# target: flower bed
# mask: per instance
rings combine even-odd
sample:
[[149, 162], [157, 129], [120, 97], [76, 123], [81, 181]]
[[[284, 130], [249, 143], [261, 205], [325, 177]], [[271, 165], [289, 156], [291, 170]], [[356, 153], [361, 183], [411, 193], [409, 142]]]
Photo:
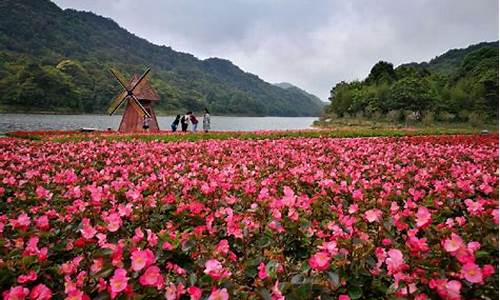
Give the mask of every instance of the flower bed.
[[0, 139], [0, 290], [6, 299], [97, 298], [235, 299], [309, 299], [408, 298], [421, 299], [498, 298], [498, 136], [461, 136], [352, 139], [308, 138], [252, 140], [213, 140], [173, 143], [130, 141], [35, 142], [17, 139]]

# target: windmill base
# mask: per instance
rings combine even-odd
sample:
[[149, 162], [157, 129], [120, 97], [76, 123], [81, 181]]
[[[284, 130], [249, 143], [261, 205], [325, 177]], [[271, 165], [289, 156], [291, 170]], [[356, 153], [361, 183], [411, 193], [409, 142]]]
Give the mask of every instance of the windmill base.
[[144, 129], [143, 126], [144, 122], [144, 118], [127, 102], [120, 125], [118, 131], [121, 132], [144, 132], [159, 131], [159, 128], [156, 116], [152, 107], [151, 101], [141, 101], [140, 102], [149, 113], [151, 117], [149, 121], [149, 129]]

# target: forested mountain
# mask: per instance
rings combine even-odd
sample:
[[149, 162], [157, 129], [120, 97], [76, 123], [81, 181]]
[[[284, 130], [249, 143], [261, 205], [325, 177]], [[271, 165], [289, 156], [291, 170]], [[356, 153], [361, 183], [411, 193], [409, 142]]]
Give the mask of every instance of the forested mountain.
[[328, 104], [327, 103], [322, 101], [321, 99], [314, 95], [298, 87], [287, 82], [280, 82], [282, 83], [278, 83], [274, 84], [274, 85], [286, 90], [295, 92], [300, 93], [306, 96], [312, 100], [314, 102], [322, 106], [326, 106]]
[[337, 83], [331, 91], [330, 104], [326, 109], [326, 114], [338, 117], [360, 117], [372, 119], [388, 118], [397, 121], [401, 121], [409, 118], [416, 120], [463, 122], [473, 121], [494, 122], [498, 121], [498, 107], [499, 103], [498, 84], [498, 51], [498, 41], [477, 44], [464, 49], [453, 49], [433, 59], [429, 62], [404, 64], [394, 68], [392, 63], [381, 61], [374, 65], [366, 79], [362, 81], [346, 82]]
[[229, 61], [216, 58], [201, 60], [189, 54], [177, 52], [166, 46], [157, 46], [128, 32], [112, 20], [91, 13], [72, 10], [63, 10], [49, 0], [1, 0], [0, 5], [0, 111], [45, 111], [102, 113], [119, 87], [108, 71], [109, 67], [116, 66], [129, 76], [134, 73], [142, 73], [147, 66], [152, 66], [152, 84], [157, 90], [161, 98], [157, 108], [161, 111], [170, 112], [191, 110], [198, 111], [206, 107], [216, 114], [273, 115], [295, 116], [304, 115], [319, 115], [322, 108], [320, 104], [295, 90], [282, 89], [266, 82], [254, 75], [243, 71]]

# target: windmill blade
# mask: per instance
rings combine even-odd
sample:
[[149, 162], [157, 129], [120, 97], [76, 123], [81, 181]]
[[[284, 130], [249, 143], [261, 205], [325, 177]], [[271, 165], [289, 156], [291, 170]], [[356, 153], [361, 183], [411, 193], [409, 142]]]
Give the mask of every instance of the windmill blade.
[[144, 118], [145, 116], [150, 117], [146, 110], [144, 108], [139, 102], [132, 98], [129, 98], [129, 103], [132, 108], [138, 113], [141, 118]]
[[[144, 78], [141, 82], [137, 81], [135, 85], [134, 83], [134, 88], [133, 93], [136, 97], [140, 96], [144, 96], [142, 94], [142, 90], [145, 85], [147, 85], [148, 81], [147, 78]], [[132, 93], [132, 90], [131, 91]]]
[[143, 80], [151, 70], [151, 68], [148, 68], [138, 80], [134, 85], [134, 86], [131, 87], [130, 92], [133, 92], [134, 90]]
[[127, 88], [127, 82], [121, 72], [117, 70], [118, 69], [112, 67], [111, 69], [110, 67], [110, 71], [114, 76], [123, 88], [127, 91], [129, 91]]
[[149, 118], [151, 118], [151, 116], [148, 111], [144, 108], [142, 104], [140, 104], [139, 100], [132, 94], [130, 103], [134, 109], [136, 109], [141, 116], [142, 117], [146, 116]]
[[127, 92], [125, 91], [123, 91], [117, 95], [112, 101], [110, 105], [108, 106], [107, 111], [108, 114], [111, 115], [118, 109], [125, 100], [127, 97]]

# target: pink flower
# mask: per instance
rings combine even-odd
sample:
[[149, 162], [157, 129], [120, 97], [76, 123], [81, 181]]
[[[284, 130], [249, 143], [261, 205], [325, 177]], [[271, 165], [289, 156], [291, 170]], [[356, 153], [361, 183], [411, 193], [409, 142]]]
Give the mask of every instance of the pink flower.
[[495, 272], [495, 267], [489, 264], [485, 264], [482, 269], [483, 277], [486, 278], [494, 274]]
[[416, 214], [416, 224], [418, 228], [423, 227], [431, 223], [432, 222], [432, 218], [431, 214], [427, 208], [422, 206], [420, 206]]
[[180, 294], [185, 292], [183, 288], [183, 286], [181, 283], [180, 290], [174, 283], [170, 283], [170, 285], [166, 287], [165, 298], [167, 300], [175, 300], [180, 298]]
[[429, 251], [429, 247], [427, 244], [427, 239], [425, 238], [420, 238], [420, 239], [414, 236], [410, 236], [407, 240], [407, 245], [412, 251], [417, 252], [425, 252]]
[[160, 269], [156, 266], [149, 266], [139, 279], [139, 283], [144, 286], [154, 286], [158, 288], [159, 290], [163, 284], [163, 278], [160, 272]]
[[85, 239], [92, 239], [95, 235], [97, 232], [97, 230], [93, 228], [90, 222], [90, 219], [86, 218], [83, 218], [82, 221], [82, 227], [80, 230], [80, 231], [82, 235]]
[[446, 294], [446, 298], [452, 300], [459, 299], [461, 298], [460, 294], [461, 284], [460, 282], [455, 280], [450, 280], [452, 281], [448, 281], [445, 285], [444, 290]]
[[65, 300], [90, 300], [90, 298], [84, 292], [80, 290], [75, 288], [67, 292], [67, 298], [66, 296]]
[[200, 288], [193, 286], [192, 286], [188, 288], [187, 291], [190, 296], [190, 300], [199, 300], [202, 296], [202, 290]]
[[147, 234], [147, 239], [149, 246], [154, 247], [156, 246], [158, 242], [158, 238], [156, 234], [149, 229], [146, 230]]
[[145, 267], [152, 265], [155, 261], [156, 259], [154, 254], [151, 250], [147, 249], [144, 250], [136, 249], [132, 251], [131, 256], [131, 266], [134, 271], [139, 271]]
[[220, 240], [215, 250], [218, 254], [219, 253], [227, 254], [229, 251], [230, 250], [229, 243], [227, 240], [223, 239], [224, 240]]
[[480, 249], [481, 245], [479, 242], [474, 241], [467, 243], [467, 248], [471, 253], [475, 253], [476, 251]]
[[321, 245], [320, 249], [324, 250], [330, 254], [331, 255], [336, 255], [338, 251], [337, 244], [335, 241], [329, 241], [331, 242], [326, 242]]
[[385, 261], [387, 266], [388, 272], [391, 274], [399, 273], [404, 265], [404, 260], [403, 255], [401, 251], [397, 249], [390, 249], [387, 253], [387, 257]]
[[352, 191], [352, 198], [355, 200], [362, 200], [363, 198], [363, 191], [360, 189], [356, 189], [356, 191], [355, 189], [353, 193]]
[[23, 213], [19, 215], [16, 221], [16, 226], [13, 227], [28, 227], [31, 223], [31, 218], [25, 213]]
[[478, 215], [484, 210], [482, 203], [479, 201], [472, 201], [471, 199], [467, 199], [463, 202], [466, 204], [468, 212], [473, 216]]
[[207, 300], [227, 300], [229, 299], [229, 295], [226, 288], [222, 288], [224, 289], [214, 289], [212, 290], [210, 295]]
[[320, 272], [325, 270], [329, 268], [331, 258], [330, 257], [329, 253], [325, 252], [319, 252], [309, 258], [309, 264], [311, 268]]
[[491, 211], [491, 215], [494, 221], [494, 223], [498, 225], [499, 223], [499, 209], [494, 209]]
[[428, 298], [426, 294], [422, 293], [421, 293], [417, 295], [416, 295], [414, 299], [415, 300], [427, 300]]
[[38, 198], [40, 199], [49, 200], [51, 199], [53, 194], [51, 193], [47, 190], [41, 186], [38, 186], [35, 192]]
[[41, 230], [46, 230], [50, 228], [49, 220], [46, 214], [35, 219], [36, 227]]
[[461, 237], [454, 233], [452, 233], [450, 238], [446, 239], [443, 244], [444, 249], [448, 252], [450, 253], [454, 253], [458, 251], [460, 249], [464, 247], [464, 244], [462, 239], [461, 238]]
[[179, 275], [183, 275], [187, 273], [187, 271], [176, 264], [169, 262], [166, 263], [166, 268], [173, 271], [177, 274]]
[[21, 284], [28, 283], [26, 282], [34, 281], [37, 279], [37, 275], [35, 271], [29, 271], [28, 274], [24, 275], [20, 275], [17, 279], [17, 282]]
[[91, 273], [95, 274], [99, 272], [102, 268], [104, 264], [104, 260], [101, 258], [96, 258], [98, 259], [94, 259], [92, 264], [90, 268]]
[[137, 190], [132, 188], [125, 193], [126, 199], [133, 202], [136, 201], [142, 197], [141, 192]]
[[43, 284], [39, 284], [32, 288], [30, 295], [30, 299], [37, 300], [47, 300], [52, 299], [52, 293], [50, 289], [46, 286]]
[[162, 245], [162, 249], [165, 250], [172, 250], [173, 248], [172, 244], [168, 243], [170, 242], [165, 241]]
[[468, 281], [472, 283], [482, 283], [483, 281], [483, 273], [480, 267], [478, 266], [474, 263], [470, 262], [463, 265], [461, 271], [461, 275]]
[[439, 295], [442, 299], [453, 300], [459, 300], [461, 299], [460, 294], [460, 290], [462, 287], [462, 283], [461, 285], [460, 281], [454, 280], [449, 281], [445, 279], [431, 279], [429, 282], [429, 287], [432, 289], [436, 289]]
[[343, 294], [339, 296], [338, 300], [350, 300], [350, 297], [347, 295]]
[[382, 211], [378, 209], [373, 209], [366, 211], [364, 215], [367, 221], [371, 223], [377, 221], [381, 218], [382, 214]]
[[230, 276], [231, 274], [232, 273], [227, 270], [225, 270], [219, 261], [215, 259], [209, 259], [205, 264], [205, 268], [204, 273], [207, 274], [215, 280], [219, 280]]
[[29, 289], [22, 286], [14, 286], [16, 287], [12, 287], [8, 290], [4, 291], [2, 295], [4, 300], [22, 300], [26, 298], [29, 294]]
[[264, 280], [269, 277], [266, 271], [266, 265], [262, 262], [261, 262], [258, 267], [258, 275], [259, 279]]
[[282, 293], [279, 287], [279, 281], [277, 280], [274, 285], [271, 291], [271, 299], [274, 300], [285, 300], [285, 298]]
[[103, 218], [104, 220], [107, 224], [107, 229], [111, 232], [115, 232], [121, 227], [122, 223], [122, 221], [120, 215], [117, 213], [113, 213]]
[[135, 229], [135, 234], [132, 239], [135, 243], [137, 243], [143, 239], [144, 238], [144, 234], [140, 227], [139, 227]]
[[128, 282], [129, 277], [125, 276], [127, 275], [127, 271], [123, 268], [119, 268], [114, 271], [114, 275], [110, 278], [109, 282], [110, 288], [111, 298], [113, 299], [121, 292], [126, 289]]

